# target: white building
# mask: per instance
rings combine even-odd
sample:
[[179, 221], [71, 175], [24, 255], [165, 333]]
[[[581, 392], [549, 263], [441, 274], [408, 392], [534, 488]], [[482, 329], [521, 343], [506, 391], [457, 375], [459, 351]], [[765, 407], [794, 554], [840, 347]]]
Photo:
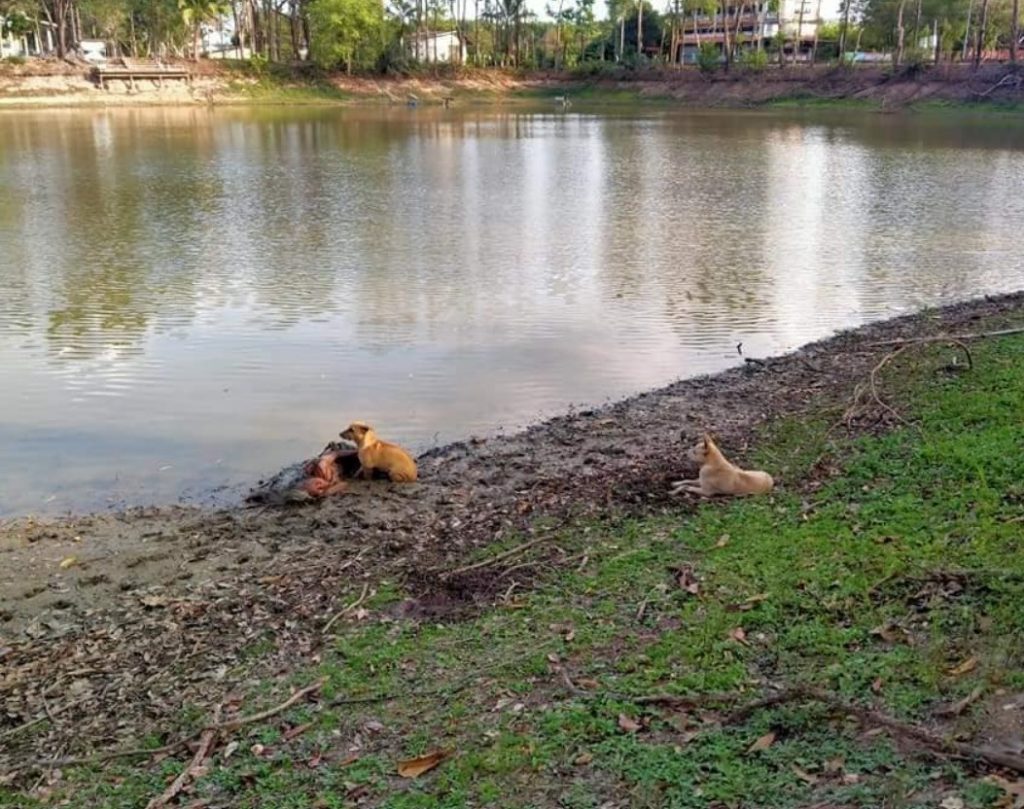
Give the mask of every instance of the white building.
[[40, 56], [54, 52], [55, 48], [55, 38], [53, 25], [45, 21], [32, 21], [32, 30], [17, 36], [4, 32], [7, 30], [6, 19], [0, 14], [0, 58]]
[[723, 23], [728, 22], [730, 43], [737, 38], [737, 13], [740, 14], [738, 33], [741, 47], [756, 47], [759, 39], [765, 47], [773, 43], [781, 30], [785, 40], [785, 48], [789, 53], [806, 54], [811, 50], [819, 26], [824, 23], [840, 21], [840, 0], [780, 0], [778, 12], [769, 11], [765, 0], [748, 4], [726, 6], [724, 15], [721, 5], [714, 14], [691, 14], [684, 22], [677, 60], [686, 63], [694, 63], [701, 45], [708, 43], [722, 49], [725, 38]]
[[467, 45], [460, 37], [457, 31], [447, 32], [429, 32], [415, 33], [408, 36], [406, 42], [410, 58], [416, 61], [424, 63], [443, 63], [462, 64], [466, 62], [467, 56]]

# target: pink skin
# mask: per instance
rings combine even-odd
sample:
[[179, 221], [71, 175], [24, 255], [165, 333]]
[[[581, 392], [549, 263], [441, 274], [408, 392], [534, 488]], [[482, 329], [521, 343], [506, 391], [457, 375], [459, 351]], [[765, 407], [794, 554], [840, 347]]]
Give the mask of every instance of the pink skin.
[[338, 476], [336, 464], [338, 453], [334, 452], [326, 452], [315, 460], [309, 462], [306, 467], [306, 473], [309, 477], [301, 483], [299, 488], [315, 498], [321, 498], [342, 492], [347, 488], [347, 484]]

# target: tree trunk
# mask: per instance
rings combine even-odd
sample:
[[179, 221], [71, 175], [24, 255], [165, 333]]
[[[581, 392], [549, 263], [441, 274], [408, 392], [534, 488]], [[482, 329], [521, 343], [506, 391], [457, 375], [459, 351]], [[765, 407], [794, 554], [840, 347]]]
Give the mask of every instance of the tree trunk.
[[624, 45], [625, 41], [624, 28], [624, 15], [620, 21], [619, 51], [616, 62], [621, 62], [624, 57]]
[[[803, 30], [805, 10], [807, 0], [797, 0], [800, 3], [798, 17], [798, 27], [793, 56], [795, 63], [799, 58], [800, 52], [803, 42]], [[781, 13], [781, 2], [780, 4], [780, 15]]]
[[62, 59], [66, 56], [67, 52], [66, 19], [66, 7], [65, 0], [56, 0], [54, 4], [57, 32], [57, 56]]
[[849, 21], [850, 8], [852, 0], [844, 0], [839, 35], [838, 52], [840, 64], [845, 64], [845, 52]]
[[896, 51], [894, 55], [894, 67], [898, 68], [902, 63], [903, 59], [905, 32], [903, 20], [906, 0], [901, 0], [898, 7], [897, 24], [897, 42]]
[[967, 15], [964, 35], [961, 54], [961, 61], [965, 63], [967, 59], [971, 30], [971, 26], [974, 4], [974, 0], [970, 0]]
[[819, 32], [821, 24], [821, 12], [822, 0], [818, 0], [816, 10], [815, 27], [811, 55], [811, 62], [812, 66], [815, 64], [817, 51], [819, 40]]
[[934, 56], [934, 64], [939, 65], [941, 58], [941, 39], [939, 33], [938, 19], [934, 19], [933, 22]]
[[1016, 64], [1018, 60], [1018, 50], [1020, 38], [1020, 13], [1019, 0], [1013, 0], [1012, 6], [1011, 29], [1010, 59], [1012, 63]]
[[642, 35], [643, 19], [643, 0], [639, 0], [637, 6], [637, 57], [638, 61], [642, 57], [643, 51], [643, 39]]
[[981, 11], [981, 19], [980, 24], [977, 28], [976, 38], [975, 65], [976, 68], [980, 66], [982, 59], [982, 54], [984, 46], [984, 42], [987, 32], [987, 22], [988, 0], [982, 0]]
[[917, 6], [915, 18], [914, 31], [912, 38], [912, 44], [915, 49], [919, 48], [920, 38], [920, 29], [922, 10], [922, 0], [917, 0]]
[[724, 72], [729, 72], [732, 60], [729, 23], [728, 14], [728, 8], [727, 4], [729, 0], [723, 0], [722, 13], [723, 17], [722, 21], [723, 39]]

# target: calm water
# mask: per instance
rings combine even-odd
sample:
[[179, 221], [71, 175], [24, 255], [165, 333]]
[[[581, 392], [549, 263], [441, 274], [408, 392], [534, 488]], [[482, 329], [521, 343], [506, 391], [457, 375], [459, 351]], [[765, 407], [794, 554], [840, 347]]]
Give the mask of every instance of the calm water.
[[763, 114], [601, 114], [396, 108], [347, 110], [144, 110], [6, 113], [0, 122], [0, 516], [207, 497], [213, 486], [238, 486], [314, 452], [353, 418], [372, 420], [386, 436], [418, 448], [522, 424], [577, 404], [594, 403], [735, 363], [738, 340], [755, 357], [782, 351], [843, 327], [936, 303], [1024, 287], [1024, 121], [862, 115], [833, 119]]

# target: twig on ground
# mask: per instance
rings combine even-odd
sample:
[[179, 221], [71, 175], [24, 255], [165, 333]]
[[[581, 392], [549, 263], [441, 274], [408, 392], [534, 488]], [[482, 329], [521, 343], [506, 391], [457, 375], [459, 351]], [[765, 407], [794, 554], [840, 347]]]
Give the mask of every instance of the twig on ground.
[[369, 583], [365, 583], [360, 597], [344, 607], [332, 616], [322, 630], [322, 634], [326, 634], [337, 621], [345, 615], [357, 608], [365, 601], [369, 591]]
[[[880, 711], [848, 702], [819, 688], [807, 686], [786, 688], [736, 709], [726, 718], [726, 722], [742, 721], [755, 710], [801, 700], [819, 702], [835, 712], [855, 717], [865, 724], [883, 727], [896, 735], [915, 741], [936, 754], [971, 760], [1024, 773], [1024, 757], [1007, 752], [982, 747], [945, 738], [920, 726], [905, 722]], [[661, 694], [630, 698], [636, 704], [657, 704], [684, 705], [690, 707], [709, 703], [736, 702], [735, 697], [720, 694], [690, 697]]]
[[868, 343], [867, 345], [873, 347], [881, 347], [943, 342], [961, 343], [972, 340], [985, 339], [1020, 334], [1024, 333], [1024, 326], [994, 331], [940, 336], [930, 336], [910, 338], [904, 338]]
[[587, 696], [572, 680], [568, 672], [564, 666], [559, 666], [559, 672], [563, 681], [570, 692], [578, 696]]
[[905, 351], [909, 347], [909, 343], [900, 347], [889, 353], [872, 368], [869, 377], [869, 386], [873, 399], [879, 406], [893, 415], [897, 420], [906, 425], [912, 427], [916, 426], [907, 421], [900, 413], [881, 399], [877, 389], [877, 375], [886, 365]]
[[[201, 733], [199, 745], [192, 759], [188, 765], [172, 782], [161, 795], [154, 798], [147, 803], [146, 809], [160, 809], [167, 806], [184, 789], [186, 785], [196, 777], [203, 763], [210, 753], [219, 733], [215, 726], [204, 729]], [[219, 705], [215, 712], [215, 717], [219, 717], [220, 713]]]
[[479, 562], [442, 573], [445, 578], [448, 578], [492, 565], [519, 553], [549, 539], [552, 535], [545, 535], [534, 539]]
[[972, 690], [968, 695], [949, 706], [941, 708], [936, 711], [937, 716], [950, 717], [960, 716], [968, 707], [979, 699], [984, 694], [984, 687], [979, 685]]
[[328, 678], [322, 678], [309, 685], [296, 691], [286, 700], [278, 705], [264, 711], [240, 717], [221, 723], [213, 725], [212, 728], [219, 731], [228, 731], [235, 730], [242, 726], [265, 720], [281, 713], [309, 695], [320, 690], [326, 682]]
[[35, 726], [47, 720], [54, 721], [56, 715], [80, 703], [83, 700], [74, 700], [52, 711], [44, 700], [44, 713], [41, 715], [20, 725], [0, 733], [0, 739], [4, 739]]
[[82, 757], [74, 757], [55, 760], [46, 759], [30, 762], [28, 766], [33, 768], [41, 766], [60, 767], [76, 765], [93, 765], [120, 758], [143, 756], [151, 757], [176, 751], [198, 737], [202, 737], [208, 731], [222, 732], [235, 730], [240, 727], [270, 718], [286, 710], [308, 695], [322, 688], [327, 678], [323, 678], [295, 692], [284, 702], [267, 710], [219, 723], [212, 724], [167, 745], [155, 748], [135, 748]]

